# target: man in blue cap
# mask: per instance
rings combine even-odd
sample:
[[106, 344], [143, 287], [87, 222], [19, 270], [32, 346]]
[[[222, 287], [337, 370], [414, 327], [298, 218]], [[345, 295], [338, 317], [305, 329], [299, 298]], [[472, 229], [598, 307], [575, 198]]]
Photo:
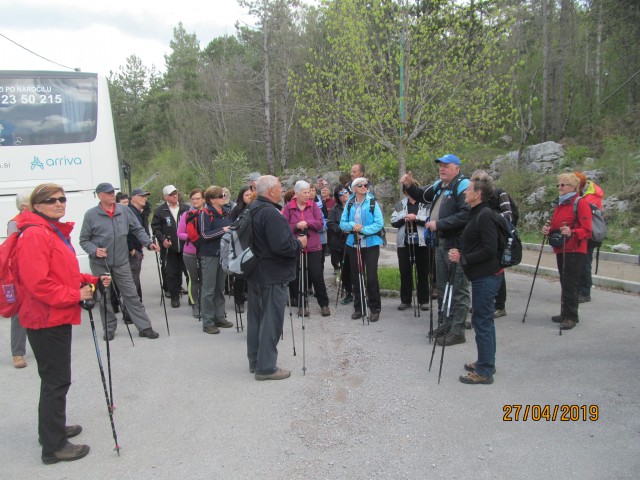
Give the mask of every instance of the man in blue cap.
[[470, 217], [470, 206], [466, 204], [464, 192], [470, 182], [460, 172], [460, 159], [452, 154], [447, 154], [435, 160], [439, 168], [440, 179], [429, 187], [418, 187], [412, 184], [413, 180], [412, 173], [408, 172], [402, 176], [400, 181], [406, 188], [407, 193], [417, 201], [431, 203], [430, 213], [425, 227], [432, 235], [435, 245], [436, 277], [440, 306], [442, 304], [446, 283], [453, 274], [452, 317], [452, 325], [448, 334], [438, 338], [438, 344], [455, 345], [465, 342], [465, 323], [470, 305], [470, 296], [469, 283], [460, 265], [450, 262], [448, 256], [448, 251], [453, 248], [460, 248], [461, 235]]

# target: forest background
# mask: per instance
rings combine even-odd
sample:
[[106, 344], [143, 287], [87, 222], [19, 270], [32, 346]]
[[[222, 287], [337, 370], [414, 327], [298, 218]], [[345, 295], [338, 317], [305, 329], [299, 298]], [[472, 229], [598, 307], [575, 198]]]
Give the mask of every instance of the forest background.
[[[296, 0], [238, 0], [255, 17], [255, 25], [236, 24], [236, 34], [202, 40], [177, 23], [163, 71], [145, 66], [134, 53], [108, 78], [121, 159], [130, 171], [132, 187], [144, 185], [160, 200], [158, 193], [169, 182], [185, 192], [197, 186], [222, 185], [236, 193], [250, 171], [283, 175], [302, 170], [310, 179], [329, 171], [348, 171], [354, 162], [363, 162], [374, 181], [394, 181], [408, 169], [425, 185], [438, 177], [433, 158], [450, 151], [463, 158], [463, 171], [468, 174], [476, 168], [488, 168], [494, 158], [512, 149], [522, 153], [526, 146], [551, 140], [563, 144], [566, 154], [560, 169], [597, 170], [605, 193], [630, 202], [630, 210], [609, 215], [610, 237], [638, 247], [637, 228], [640, 218], [640, 1], [624, 0], [326, 0], [315, 6]], [[502, 175], [499, 182], [527, 212], [524, 197], [544, 185], [555, 194], [555, 175], [533, 175], [519, 166]]]

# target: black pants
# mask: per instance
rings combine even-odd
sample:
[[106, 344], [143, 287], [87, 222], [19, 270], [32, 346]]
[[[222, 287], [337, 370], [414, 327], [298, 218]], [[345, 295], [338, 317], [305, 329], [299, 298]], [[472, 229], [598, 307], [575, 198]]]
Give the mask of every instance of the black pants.
[[38, 371], [41, 381], [38, 415], [38, 433], [42, 443], [42, 455], [49, 455], [63, 448], [67, 441], [65, 433], [66, 419], [66, 396], [71, 384], [71, 353], [72, 331], [71, 325], [63, 325], [57, 327], [38, 329], [27, 329], [27, 335], [38, 366]]
[[580, 277], [579, 286], [579, 294], [586, 297], [590, 296], [592, 285], [592, 268], [593, 254], [596, 248], [596, 244], [589, 241], [588, 246], [587, 252]]
[[497, 294], [495, 298], [495, 310], [504, 310], [506, 306], [507, 293], [506, 286], [506, 277], [503, 271], [502, 276], [502, 282]]
[[568, 319], [576, 321], [579, 320], [578, 311], [579, 281], [586, 255], [581, 253], [565, 253], [563, 261], [563, 254], [556, 254], [556, 256], [561, 285], [561, 315], [563, 319]]
[[[305, 265], [305, 269], [307, 273], [308, 283], [306, 286], [308, 291], [309, 284], [312, 285], [317, 300], [320, 307], [328, 306], [329, 304], [323, 273], [322, 261], [324, 257], [324, 253], [321, 249], [320, 251], [306, 253]], [[298, 260], [296, 279], [293, 284], [293, 295], [295, 299], [298, 299], [300, 294], [299, 288], [300, 256]], [[298, 306], [302, 306], [300, 302], [298, 300]]]
[[[361, 248], [362, 264], [366, 272], [365, 281], [366, 279], [366, 290], [368, 311], [378, 313], [381, 309], [381, 303], [379, 287], [378, 272], [379, 246], [373, 246], [375, 247]], [[361, 303], [359, 281], [360, 279], [356, 247], [347, 247], [347, 254], [349, 257], [351, 271], [352, 289], [354, 300], [354, 311], [363, 313]]]
[[234, 300], [235, 304], [239, 305], [243, 304], [246, 300], [246, 282], [244, 278], [233, 276], [233, 288]]
[[166, 275], [166, 279], [165, 290], [170, 293], [172, 298], [180, 296], [182, 287], [182, 277], [183, 269], [182, 252], [174, 252], [167, 249], [166, 258], [166, 265], [165, 269]]
[[412, 293], [414, 282], [414, 270], [412, 259], [412, 252], [415, 251], [415, 262], [417, 273], [417, 298], [418, 304], [422, 304], [429, 303], [428, 254], [428, 249], [425, 247], [418, 247], [409, 249], [408, 245], [397, 249], [398, 262], [401, 282], [400, 292], [401, 302], [405, 304], [412, 304]]

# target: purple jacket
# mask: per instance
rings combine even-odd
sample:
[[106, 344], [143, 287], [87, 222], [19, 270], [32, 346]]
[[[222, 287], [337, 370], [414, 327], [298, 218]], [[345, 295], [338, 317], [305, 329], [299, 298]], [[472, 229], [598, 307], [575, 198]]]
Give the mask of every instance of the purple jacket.
[[296, 224], [301, 221], [306, 221], [308, 225], [306, 232], [307, 236], [307, 252], [313, 252], [322, 250], [321, 240], [318, 232], [324, 228], [324, 219], [321, 211], [314, 201], [308, 200], [304, 209], [300, 210], [297, 205], [297, 199], [293, 198], [289, 203], [284, 206], [282, 212], [288, 223], [294, 235], [296, 237], [302, 232], [296, 228]]

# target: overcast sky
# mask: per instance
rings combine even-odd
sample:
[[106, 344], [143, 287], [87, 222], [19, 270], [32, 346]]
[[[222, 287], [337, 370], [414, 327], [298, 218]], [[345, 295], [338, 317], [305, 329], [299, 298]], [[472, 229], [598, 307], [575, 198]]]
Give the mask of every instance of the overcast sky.
[[[118, 67], [125, 64], [128, 56], [136, 54], [148, 68], [155, 64], [157, 69], [164, 71], [164, 55], [169, 52], [169, 43], [173, 36], [173, 29], [181, 20], [188, 34], [195, 33], [202, 49], [215, 37], [226, 34], [234, 35], [236, 21], [253, 25], [254, 21], [235, 0], [180, 0], [168, 2], [161, 0], [26, 0], [14, 1], [0, 0], [5, 5], [0, 16], [0, 33], [40, 55], [68, 67], [77, 68], [87, 72], [96, 72], [108, 76], [110, 70], [117, 71]], [[66, 70], [25, 51], [0, 35], [0, 70], [28, 69], [33, 70]]]

